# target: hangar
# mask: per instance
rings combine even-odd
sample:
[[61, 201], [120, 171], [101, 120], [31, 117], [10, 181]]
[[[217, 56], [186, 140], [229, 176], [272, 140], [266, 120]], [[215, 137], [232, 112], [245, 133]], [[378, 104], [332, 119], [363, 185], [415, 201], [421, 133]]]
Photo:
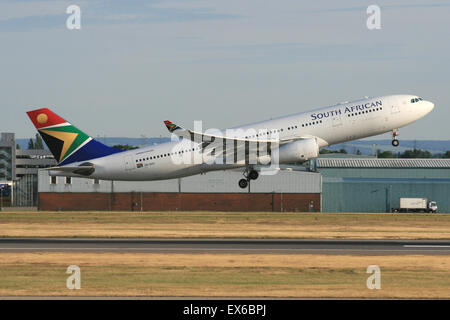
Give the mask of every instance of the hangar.
[[437, 202], [439, 212], [450, 212], [450, 159], [382, 159], [370, 158], [362, 159], [352, 158], [348, 159], [338, 158], [319, 158], [311, 162], [312, 167], [322, 174], [322, 211], [327, 212], [389, 212], [394, 208], [399, 208], [399, 198], [426, 198]]

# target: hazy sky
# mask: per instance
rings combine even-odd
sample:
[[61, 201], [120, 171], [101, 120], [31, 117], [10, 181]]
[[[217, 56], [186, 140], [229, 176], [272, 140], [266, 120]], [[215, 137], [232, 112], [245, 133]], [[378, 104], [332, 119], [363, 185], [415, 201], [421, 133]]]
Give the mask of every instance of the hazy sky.
[[[18, 138], [30, 137], [36, 132], [24, 112], [41, 107], [50, 107], [58, 114], [92, 136], [169, 136], [162, 121], [167, 119], [186, 127], [192, 127], [195, 120], [204, 120], [204, 128], [223, 128], [311, 109], [361, 97], [401, 93], [416, 94], [434, 102], [436, 106], [433, 112], [418, 122], [400, 130], [400, 139], [450, 139], [450, 1], [393, 1], [364, 1], [232, 0], [76, 1], [0, 1], [0, 95], [1, 99], [0, 132], [16, 132]], [[68, 30], [66, 9], [71, 3], [81, 7], [81, 30]], [[368, 30], [366, 8], [372, 4], [381, 6], [381, 30]]]

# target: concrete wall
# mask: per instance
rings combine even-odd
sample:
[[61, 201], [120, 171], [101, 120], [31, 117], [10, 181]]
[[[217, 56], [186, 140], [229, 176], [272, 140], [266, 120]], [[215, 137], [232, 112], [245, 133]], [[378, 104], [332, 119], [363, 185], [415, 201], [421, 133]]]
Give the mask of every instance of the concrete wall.
[[16, 152], [15, 133], [1, 133], [0, 136], [0, 181], [10, 181], [16, 179], [15, 164], [16, 157], [15, 152]]

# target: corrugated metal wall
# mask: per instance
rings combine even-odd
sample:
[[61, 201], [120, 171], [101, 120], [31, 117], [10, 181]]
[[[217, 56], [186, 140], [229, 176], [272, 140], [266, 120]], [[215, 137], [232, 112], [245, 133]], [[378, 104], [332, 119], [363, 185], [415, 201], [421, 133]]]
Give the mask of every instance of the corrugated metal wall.
[[388, 178], [421, 178], [419, 179], [428, 178], [445, 178], [450, 179], [450, 169], [442, 168], [319, 168], [318, 171], [325, 177], [359, 177]]
[[426, 168], [384, 168], [322, 168], [318, 170], [323, 174], [322, 197], [322, 211], [327, 212], [389, 212], [390, 208], [398, 208], [400, 197], [421, 197], [436, 201], [440, 212], [450, 213], [450, 169]]
[[37, 182], [37, 175], [25, 175], [13, 182], [13, 206], [18, 207], [30, 207], [37, 206], [38, 199]]
[[[238, 181], [243, 178], [242, 172], [238, 171], [219, 171], [177, 179], [158, 181], [133, 182], [121, 181], [102, 181], [98, 184], [94, 184], [93, 179], [77, 178], [72, 178], [71, 184], [65, 184], [65, 177], [57, 177], [57, 184], [50, 184], [50, 178], [47, 171], [41, 170], [39, 173], [39, 184], [38, 188], [39, 192], [101, 192], [105, 193], [112, 192], [173, 192], [196, 193], [248, 193], [249, 189], [241, 189], [238, 185]], [[250, 190], [253, 193], [321, 193], [321, 175], [317, 173], [294, 171], [280, 171], [274, 175], [260, 175], [256, 181], [251, 181]]]

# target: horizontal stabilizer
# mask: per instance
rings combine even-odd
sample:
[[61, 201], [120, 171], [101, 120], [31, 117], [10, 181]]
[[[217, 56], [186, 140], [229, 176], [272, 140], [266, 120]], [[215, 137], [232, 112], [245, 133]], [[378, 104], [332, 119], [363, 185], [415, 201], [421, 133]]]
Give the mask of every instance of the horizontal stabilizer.
[[52, 171], [57, 171], [67, 173], [72, 173], [87, 176], [91, 174], [95, 171], [95, 168], [93, 164], [89, 164], [91, 165], [70, 166], [57, 166], [53, 167], [45, 168], [45, 170]]

